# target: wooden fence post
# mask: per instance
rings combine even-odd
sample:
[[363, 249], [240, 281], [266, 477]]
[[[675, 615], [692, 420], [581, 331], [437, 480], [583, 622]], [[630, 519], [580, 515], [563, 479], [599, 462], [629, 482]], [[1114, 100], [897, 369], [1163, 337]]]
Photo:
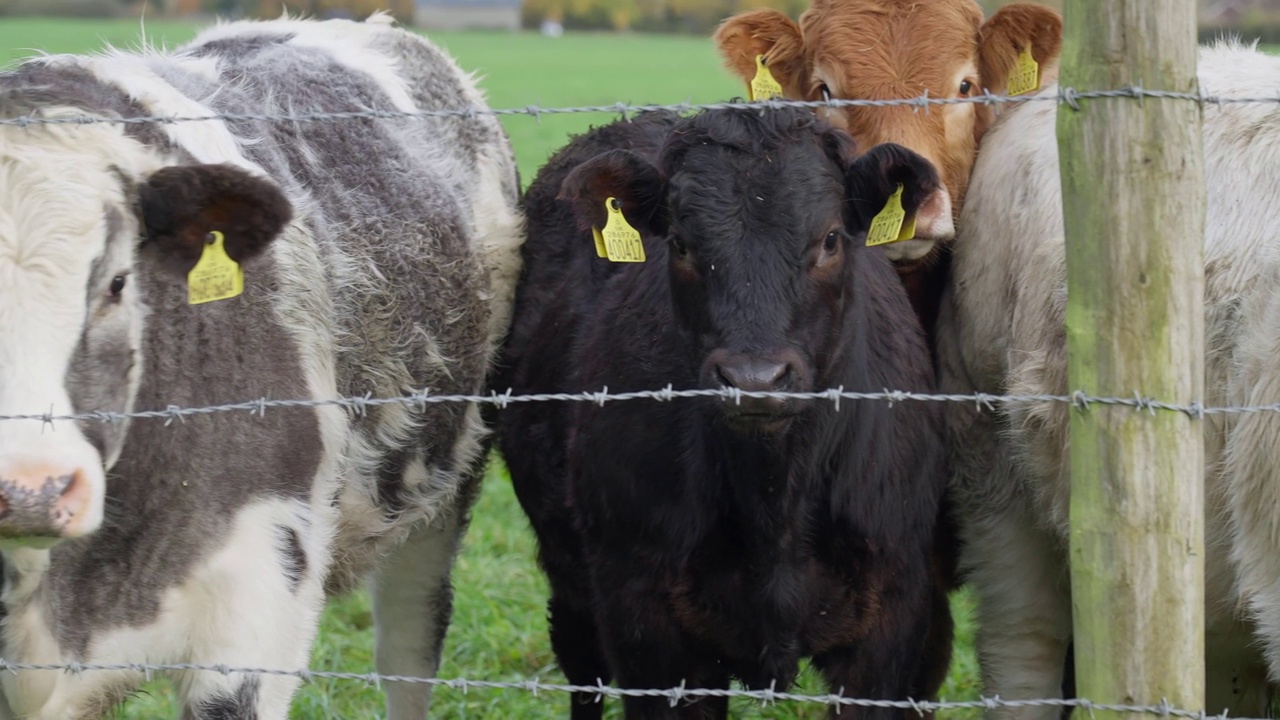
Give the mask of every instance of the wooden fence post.
[[[1079, 111], [1060, 104], [1057, 120], [1067, 248], [1069, 387], [1097, 396], [1144, 397], [1183, 403], [1203, 398], [1203, 264], [1204, 188], [1200, 105], [1188, 100], [1104, 98], [1079, 101]], [[1202, 422], [1184, 414], [1096, 404], [1071, 410], [1070, 553], [1078, 695], [1096, 702], [1155, 704], [1164, 699], [1177, 706], [1200, 711], [1204, 704], [1203, 467]], [[1081, 91], [1137, 86], [1153, 90], [1196, 92], [1196, 2], [1192, 0], [1065, 0], [1060, 84]]]

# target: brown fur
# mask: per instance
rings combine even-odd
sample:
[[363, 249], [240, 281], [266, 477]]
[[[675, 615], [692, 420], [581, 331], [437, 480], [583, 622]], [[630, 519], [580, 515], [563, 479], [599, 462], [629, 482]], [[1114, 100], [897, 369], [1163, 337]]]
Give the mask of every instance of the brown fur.
[[[754, 56], [764, 54], [787, 99], [821, 100], [824, 82], [832, 98], [877, 100], [919, 97], [952, 98], [961, 96], [960, 80], [972, 83], [968, 95], [1003, 94], [1019, 53], [1028, 45], [1042, 68], [1042, 84], [1053, 78], [1061, 42], [1061, 16], [1047, 7], [1029, 3], [1008, 4], [984, 23], [981, 10], [974, 0], [815, 0], [797, 24], [776, 10], [752, 10], [729, 18], [716, 30], [715, 41], [728, 68], [748, 83], [755, 73]], [[851, 107], [825, 113], [832, 123], [849, 131], [861, 153], [880, 143], [893, 142], [914, 150], [934, 164], [951, 197], [953, 221], [959, 217], [980, 140], [994, 118], [996, 109], [975, 105], [933, 106], [925, 112], [911, 107]], [[938, 246], [922, 260], [900, 263], [898, 269], [924, 327], [931, 333], [946, 272], [945, 248]]]

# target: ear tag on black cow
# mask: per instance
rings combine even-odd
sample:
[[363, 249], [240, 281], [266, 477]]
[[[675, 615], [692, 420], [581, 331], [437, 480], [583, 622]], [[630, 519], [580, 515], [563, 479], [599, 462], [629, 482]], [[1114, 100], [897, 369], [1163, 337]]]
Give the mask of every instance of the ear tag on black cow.
[[644, 262], [646, 258], [643, 244], [640, 234], [626, 220], [621, 211], [621, 204], [615, 198], [611, 197], [606, 200], [607, 221], [602, 231], [593, 227], [593, 234], [595, 238], [597, 254], [608, 259], [612, 262]]
[[752, 101], [769, 99], [783, 96], [783, 90], [766, 66], [766, 59], [764, 55], [757, 55], [755, 59], [756, 67], [756, 73], [749, 85], [749, 94]]
[[188, 274], [189, 304], [199, 304], [236, 297], [243, 292], [244, 279], [242, 267], [229, 257], [225, 250], [223, 233], [213, 230], [207, 235], [202, 254], [196, 265]]
[[1033, 57], [1029, 44], [1019, 55], [1016, 61], [1015, 67], [1009, 78], [1007, 92], [1008, 96], [1014, 96], [1032, 92], [1039, 89], [1040, 85], [1039, 72], [1039, 65]]
[[916, 222], [914, 215], [908, 221], [901, 202], [903, 190], [903, 185], [899, 183], [894, 193], [890, 195], [885, 206], [873, 219], [867, 234], [866, 246], [876, 246], [910, 239], [915, 236]]

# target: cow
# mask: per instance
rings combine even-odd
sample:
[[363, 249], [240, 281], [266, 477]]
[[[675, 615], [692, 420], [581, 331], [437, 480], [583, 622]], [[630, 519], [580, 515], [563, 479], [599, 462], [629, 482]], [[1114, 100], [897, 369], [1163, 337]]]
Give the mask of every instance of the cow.
[[[765, 8], [746, 11], [726, 19], [716, 31], [714, 40], [728, 69], [748, 82], [756, 75], [756, 56], [764, 56], [768, 70], [782, 88], [784, 98], [799, 100], [886, 100], [916, 98], [956, 99], [1005, 94], [1021, 53], [1026, 49], [1038, 64], [1041, 83], [1055, 79], [1061, 39], [1061, 17], [1043, 5], [1021, 2], [1006, 5], [984, 22], [982, 10], [974, 0], [815, 0], [796, 22], [779, 11]], [[996, 106], [961, 103], [920, 108], [854, 106], [821, 111], [831, 123], [848, 131], [862, 149], [889, 142], [906, 146], [926, 158], [940, 174], [942, 185], [917, 211], [914, 237], [886, 246], [927, 332], [932, 336], [948, 265], [947, 251], [963, 204], [979, 141], [995, 117]]]
[[[733, 678], [752, 688], [789, 687], [803, 657], [811, 657], [834, 691], [879, 699], [932, 698], [946, 675], [953, 625], [931, 546], [946, 478], [940, 409], [935, 406], [748, 396], [595, 403], [522, 403], [503, 410], [498, 440], [520, 502], [538, 537], [540, 562], [550, 580], [549, 619], [552, 647], [570, 683], [616, 682], [625, 688], [726, 688]], [[923, 158], [901, 147], [884, 144], [851, 161], [850, 137], [807, 111], [726, 108], [683, 118], [667, 112], [646, 113], [580, 134], [549, 160], [525, 193], [528, 232], [512, 330], [499, 375], [516, 392], [725, 388], [745, 392], [932, 388], [933, 368], [923, 334], [882, 247], [866, 247], [866, 228], [897, 188], [908, 213], [937, 191], [937, 175]], [[724, 717], [728, 708], [723, 696], [674, 706], [666, 697], [625, 697], [627, 717]], [[596, 256], [592, 230], [624, 221], [639, 235], [645, 260], [625, 264]], [[583, 693], [571, 702], [574, 719], [602, 717], [593, 694]], [[904, 710], [844, 708], [873, 717], [906, 716]]]
[[[0, 196], [0, 415], [87, 415], [217, 406], [257, 398], [307, 401], [301, 405], [128, 421], [0, 421], [0, 542], [5, 571], [0, 656], [15, 663], [190, 663], [287, 670], [305, 668], [326, 595], [345, 591], [372, 573], [377, 665], [384, 673], [433, 676], [451, 609], [450, 571], [485, 462], [489, 431], [476, 403], [341, 404], [344, 397], [481, 392], [510, 318], [523, 236], [515, 162], [505, 134], [485, 109], [482, 93], [448, 55], [380, 15], [366, 22], [282, 20], [220, 24], [174, 50], [41, 57], [0, 75]], [[1, 677], [6, 718], [93, 718], [107, 713], [143, 682], [141, 669], [74, 672], [19, 671]], [[297, 676], [186, 671], [173, 673], [184, 718], [285, 719]], [[428, 686], [391, 682], [386, 691], [390, 718], [424, 717]], [[372, 116], [443, 109], [458, 114], [401, 119]], [[307, 121], [310, 113], [356, 113], [342, 120]], [[146, 117], [206, 118], [197, 121], [137, 122]]]
[[[1059, 403], [1017, 402], [993, 412], [958, 403], [949, 407], [948, 424], [953, 446], [951, 493], [957, 504], [963, 543], [961, 563], [978, 597], [977, 649], [986, 693], [1010, 700], [1055, 697], [1073, 627], [1067, 552], [1070, 484], [1068, 448], [1069, 407]], [[952, 281], [940, 314], [938, 345], [940, 380], [945, 393], [1067, 394], [1066, 263], [1056, 132], [1057, 103], [1037, 102], [1010, 109], [987, 133], [978, 156], [954, 245]], [[1280, 523], [1275, 493], [1280, 484], [1280, 419], [1273, 413], [1204, 416], [1206, 710], [1256, 718], [1268, 714], [1280, 672]], [[1176, 403], [1200, 399], [1206, 406], [1271, 404], [1280, 401], [1275, 349], [1280, 346], [1280, 245], [1265, 215], [1241, 210], [1269, 206], [1280, 194], [1274, 159], [1280, 151], [1280, 132], [1273, 107], [1263, 104], [1205, 105], [1203, 132], [1207, 211], [1205, 230], [1205, 398], [1165, 398]], [[1200, 48], [1197, 79], [1204, 94], [1226, 98], [1270, 97], [1280, 77], [1280, 60], [1234, 41]], [[1055, 708], [1037, 706], [993, 709], [992, 717], [1051, 718]]]

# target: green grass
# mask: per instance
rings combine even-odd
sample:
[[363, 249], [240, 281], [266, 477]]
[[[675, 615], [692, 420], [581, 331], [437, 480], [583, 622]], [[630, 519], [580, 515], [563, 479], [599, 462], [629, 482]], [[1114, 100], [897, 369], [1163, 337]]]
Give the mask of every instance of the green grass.
[[[709, 102], [743, 94], [742, 85], [722, 69], [707, 38], [630, 35], [570, 35], [553, 41], [531, 34], [439, 33], [431, 37], [450, 51], [464, 67], [480, 73], [492, 107], [595, 105], [621, 101], [643, 103]], [[456, 604], [440, 676], [495, 680], [541, 679], [547, 682], [563, 682], [547, 640], [544, 607], [547, 586], [534, 562], [534, 541], [500, 461], [491, 468], [455, 572]], [[138, 45], [138, 22], [78, 22], [6, 19], [0, 22], [0, 67], [33, 52], [85, 52], [110, 44], [126, 48]], [[373, 669], [371, 618], [367, 595], [360, 593], [330, 603], [310, 665], [315, 669], [367, 672]], [[566, 695], [533, 696], [529, 692], [438, 689], [435, 696], [432, 716], [454, 718], [553, 718], [567, 715]], [[542, 162], [572, 134], [613, 119], [604, 113], [541, 117], [514, 116], [502, 119], [515, 147], [524, 183], [528, 183]], [[365, 718], [381, 716], [381, 692], [357, 682], [319, 681], [304, 687], [294, 701], [293, 719]], [[977, 666], [973, 650], [972, 597], [962, 592], [953, 601], [957, 623], [957, 642], [951, 673], [941, 696], [955, 700], [975, 697], [978, 691]], [[128, 720], [176, 716], [171, 688], [158, 680], [126, 705], [119, 716]], [[738, 700], [732, 707], [734, 718], [823, 718], [822, 707], [787, 704], [765, 708]], [[147, 35], [151, 45], [177, 44], [190, 39], [195, 29], [189, 24], [148, 22]], [[826, 692], [814, 675], [803, 675], [800, 691]], [[613, 700], [609, 717], [620, 717], [619, 703]], [[977, 717], [975, 713], [952, 713], [950, 717]]]

